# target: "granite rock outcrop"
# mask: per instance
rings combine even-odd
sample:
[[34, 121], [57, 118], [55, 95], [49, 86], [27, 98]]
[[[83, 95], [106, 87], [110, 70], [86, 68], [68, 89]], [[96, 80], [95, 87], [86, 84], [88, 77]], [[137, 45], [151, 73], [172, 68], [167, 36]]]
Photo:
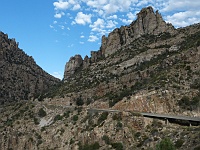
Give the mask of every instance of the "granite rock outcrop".
[[121, 48], [122, 45], [128, 44], [137, 38], [138, 38], [145, 34], [150, 34], [157, 35], [161, 33], [166, 32], [172, 33], [175, 31], [174, 27], [170, 24], [165, 22], [159, 12], [157, 10], [154, 14], [154, 11], [152, 7], [146, 7], [148, 8], [143, 8], [137, 15], [137, 19], [134, 21], [128, 26], [120, 26], [122, 27], [116, 29], [108, 35], [108, 37], [103, 36], [102, 39], [102, 44], [101, 48], [102, 54], [103, 55], [106, 57], [112, 54]]

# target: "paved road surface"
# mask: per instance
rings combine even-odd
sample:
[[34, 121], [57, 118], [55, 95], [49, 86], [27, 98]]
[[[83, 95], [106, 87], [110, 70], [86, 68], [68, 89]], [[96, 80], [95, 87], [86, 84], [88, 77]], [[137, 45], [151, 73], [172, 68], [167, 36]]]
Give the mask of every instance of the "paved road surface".
[[[200, 117], [196, 117], [184, 116], [171, 115], [163, 114], [150, 113], [140, 112], [136, 112], [134, 113], [138, 113], [145, 117], [152, 117], [166, 119], [171, 119], [182, 120], [189, 121], [200, 122]], [[99, 109], [91, 108], [87, 110], [90, 112], [123, 112], [119, 110], [105, 109]], [[127, 112], [131, 112], [129, 111], [124, 111]]]

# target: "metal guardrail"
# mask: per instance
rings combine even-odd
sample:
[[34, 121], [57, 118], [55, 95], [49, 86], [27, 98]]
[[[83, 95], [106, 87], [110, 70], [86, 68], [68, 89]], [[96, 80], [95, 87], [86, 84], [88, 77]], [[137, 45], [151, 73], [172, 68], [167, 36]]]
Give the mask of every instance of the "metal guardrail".
[[[134, 113], [140, 114], [144, 117], [148, 117], [153, 118], [151, 117], [155, 118], [168, 119], [182, 120], [187, 121], [200, 122], [200, 117], [196, 117], [184, 116], [173, 115], [161, 114], [152, 113], [138, 112], [132, 112]], [[89, 108], [90, 109], [86, 109], [90, 112], [123, 112], [123, 111], [110, 109], [103, 109]], [[132, 111], [124, 111], [125, 112], [130, 112]]]

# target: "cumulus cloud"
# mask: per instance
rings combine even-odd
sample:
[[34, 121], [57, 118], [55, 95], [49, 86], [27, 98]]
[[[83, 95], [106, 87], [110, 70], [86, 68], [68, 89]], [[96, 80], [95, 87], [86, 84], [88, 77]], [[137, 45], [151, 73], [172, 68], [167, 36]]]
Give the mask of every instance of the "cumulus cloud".
[[126, 16], [126, 18], [120, 18], [120, 19], [124, 24], [128, 24], [127, 25], [132, 23], [136, 18], [136, 14], [137, 10], [134, 14], [131, 12], [129, 12]]
[[90, 42], [94, 42], [100, 39], [98, 37], [94, 35], [90, 35], [88, 41]]
[[59, 27], [63, 30], [66, 28], [62, 25], [59, 25]]
[[69, 7], [69, 3], [66, 1], [59, 0], [58, 2], [54, 2], [53, 5], [55, 6], [55, 10], [65, 10]]
[[118, 23], [116, 21], [108, 20], [106, 26], [106, 28], [115, 28]]
[[[200, 0], [181, 0], [174, 2], [174, 0], [114, 0], [54, 0], [57, 1], [53, 3], [55, 11], [54, 18], [61, 18], [66, 20], [70, 20], [71, 25], [77, 24], [78, 25], [85, 25], [85, 28], [89, 29], [90, 35], [88, 41], [93, 42], [98, 41], [100, 36], [106, 34], [111, 31], [115, 28], [121, 25], [128, 25], [137, 18], [136, 14], [143, 8], [148, 6], [152, 6], [156, 10], [160, 11], [165, 21], [172, 23], [176, 27], [183, 27], [195, 23], [200, 22], [200, 9], [199, 11], [200, 5]], [[59, 25], [62, 24], [59, 22], [55, 24]], [[73, 13], [78, 10], [78, 13]], [[73, 28], [71, 26], [71, 31]]]
[[77, 4], [73, 6], [72, 10], [77, 10], [81, 8], [82, 7], [78, 4]]
[[111, 14], [117, 12], [117, 10], [120, 8], [118, 6], [110, 4], [108, 4], [104, 6], [103, 9], [104, 10], [106, 14]]
[[112, 15], [108, 17], [106, 18], [108, 19], [117, 19], [118, 18], [117, 15]]
[[183, 27], [196, 23], [200, 22], [200, 9], [199, 11], [200, 6], [200, 2], [199, 0], [195, 0], [191, 1], [192, 0], [177, 1], [175, 6], [173, 0], [168, 0], [168, 1], [164, 3], [162, 7], [161, 12], [165, 14], [164, 18], [165, 18], [166, 21], [171, 23], [176, 27]]
[[127, 15], [128, 18], [133, 21], [136, 17], [136, 14], [134, 14], [131, 12], [130, 11]]
[[89, 26], [91, 29], [91, 31], [96, 32], [98, 33], [96, 34], [100, 36], [105, 34], [106, 32], [105, 27], [106, 29], [106, 21], [105, 23], [104, 19], [98, 18], [94, 23], [89, 25]]
[[90, 14], [85, 14], [82, 12], [78, 12], [76, 18], [75, 19], [75, 23], [79, 24], [84, 25], [88, 23], [91, 23], [91, 19], [92, 15]]
[[123, 23], [128, 25], [129, 24], [133, 21], [132, 20], [126, 19], [124, 19], [120, 18], [120, 19]]
[[90, 28], [92, 28], [92, 31], [95, 31], [99, 29], [100, 28], [101, 29], [105, 27], [104, 25], [105, 23], [103, 19], [98, 18], [93, 24], [89, 25]]
[[199, 10], [200, 6], [200, 1], [198, 0], [188, 0], [176, 1], [176, 5], [174, 2], [174, 0], [169, 0], [165, 2], [162, 10], [160, 10], [165, 12], [174, 11], [180, 11], [184, 12], [182, 11], [195, 10]]
[[103, 10], [106, 15], [114, 13], [118, 11], [126, 11], [130, 9], [132, 7], [130, 7], [132, 3], [136, 2], [138, 0], [109, 0], [111, 1], [105, 0], [98, 0], [92, 1], [94, 0], [90, 0], [86, 2], [87, 6], [88, 6], [94, 9], [101, 10], [101, 11]]
[[80, 38], [84, 38], [86, 36], [82, 35], [81, 34]]
[[57, 13], [53, 16], [56, 18], [60, 18], [66, 14], [63, 12], [59, 13]]
[[179, 12], [172, 15], [170, 16], [169, 14], [166, 18], [166, 21], [171, 23], [176, 27], [187, 26], [191, 24], [198, 23], [200, 22], [200, 11], [187, 11], [183, 12]]

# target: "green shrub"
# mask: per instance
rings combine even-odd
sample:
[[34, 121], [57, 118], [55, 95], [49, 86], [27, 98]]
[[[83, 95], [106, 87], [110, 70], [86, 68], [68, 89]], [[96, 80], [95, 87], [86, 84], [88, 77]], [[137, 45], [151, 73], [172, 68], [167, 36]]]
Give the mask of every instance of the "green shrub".
[[78, 119], [78, 115], [74, 115], [72, 119], [74, 119], [72, 120], [76, 122]]
[[57, 120], [62, 120], [63, 116], [57, 115], [54, 117], [54, 122], [59, 121]]
[[45, 113], [47, 112], [42, 109], [44, 108], [40, 108], [38, 113], [39, 117], [44, 117], [48, 114]]
[[188, 109], [188, 108], [190, 105], [190, 101], [188, 96], [183, 96], [182, 98], [178, 103], [179, 106], [183, 109]]
[[118, 121], [122, 120], [122, 114], [120, 113], [115, 113], [112, 117], [113, 120], [118, 120]]
[[40, 138], [37, 142], [37, 146], [41, 144], [42, 144], [42, 140]]
[[139, 138], [141, 136], [141, 132], [136, 132], [134, 136], [135, 138]]
[[175, 147], [178, 148], [179, 148], [183, 145], [184, 141], [185, 140], [179, 139], [175, 142]]
[[103, 122], [103, 121], [107, 119], [108, 113], [109, 112], [103, 112], [98, 119], [98, 125]]
[[97, 150], [101, 147], [100, 146], [98, 142], [96, 142], [92, 144], [86, 144], [82, 146], [79, 142], [79, 150]]
[[83, 99], [80, 97], [76, 99], [76, 102], [77, 106], [82, 106], [84, 103]]
[[62, 134], [66, 131], [62, 128], [58, 131], [60, 131], [60, 135], [64, 135]]
[[173, 143], [169, 138], [166, 138], [162, 140], [156, 145], [156, 150], [175, 150], [175, 147]]
[[120, 143], [113, 143], [111, 144], [112, 146], [115, 150], [123, 150], [123, 144], [119, 142]]
[[70, 111], [68, 111], [64, 113], [64, 117], [67, 118], [69, 117], [70, 113]]
[[104, 140], [106, 144], [110, 144], [110, 140], [108, 136], [106, 135], [105, 134], [102, 138], [102, 140]]
[[119, 120], [116, 125], [117, 128], [122, 128], [123, 125]]
[[70, 145], [74, 143], [75, 142], [71, 137], [70, 141]]
[[34, 117], [34, 122], [36, 126], [37, 124], [38, 126], [39, 122], [38, 118]]

